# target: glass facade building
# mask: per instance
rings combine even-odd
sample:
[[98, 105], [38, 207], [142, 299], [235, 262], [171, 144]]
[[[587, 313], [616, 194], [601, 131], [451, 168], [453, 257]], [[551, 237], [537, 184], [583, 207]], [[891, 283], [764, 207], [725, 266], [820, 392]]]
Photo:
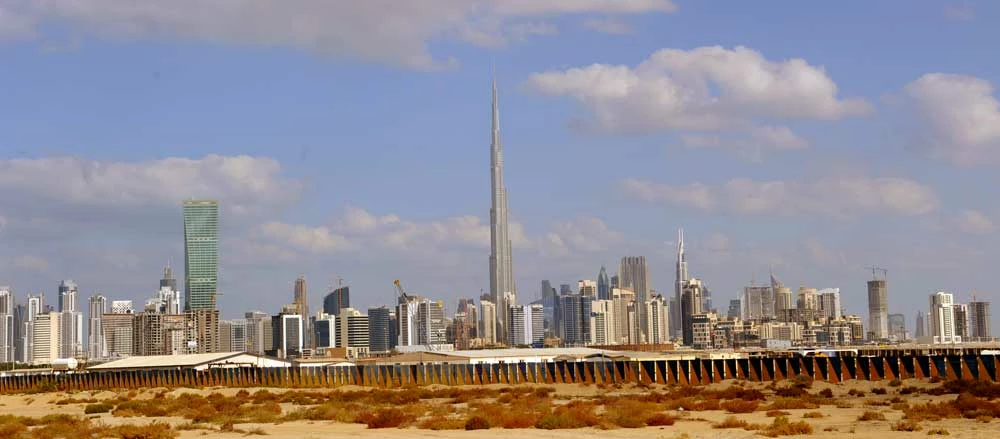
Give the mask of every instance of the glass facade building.
[[219, 206], [216, 200], [187, 200], [183, 205], [185, 249], [185, 310], [216, 309], [216, 295], [218, 291], [218, 260], [219, 256], [218, 227]]

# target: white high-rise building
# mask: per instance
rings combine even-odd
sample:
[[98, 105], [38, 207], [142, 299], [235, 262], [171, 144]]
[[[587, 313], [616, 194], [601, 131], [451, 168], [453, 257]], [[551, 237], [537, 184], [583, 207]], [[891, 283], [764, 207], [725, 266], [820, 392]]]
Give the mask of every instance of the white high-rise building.
[[544, 341], [544, 320], [543, 307], [539, 304], [532, 305], [514, 306], [509, 311], [509, 329], [508, 345], [513, 347], [522, 346], [541, 347]]
[[614, 339], [612, 344], [633, 344], [637, 343], [636, 337], [638, 331], [635, 331], [635, 322], [634, 317], [630, 317], [630, 307], [633, 307], [636, 300], [636, 296], [634, 292], [630, 290], [618, 288], [613, 288], [611, 293], [613, 306], [613, 322], [615, 329], [613, 333]]
[[107, 348], [104, 329], [102, 324], [104, 315], [107, 309], [107, 299], [102, 295], [98, 294], [89, 299], [88, 339], [88, 358], [95, 359], [105, 358], [107, 355]]
[[489, 258], [490, 280], [490, 299], [496, 305], [495, 322], [497, 340], [506, 340], [509, 307], [516, 304], [516, 300], [508, 300], [517, 298], [512, 265], [512, 245], [508, 229], [508, 193], [503, 181], [503, 151], [500, 130], [497, 85], [495, 75], [492, 81], [492, 122], [491, 145], [491, 207], [490, 212], [491, 252]]
[[670, 342], [669, 323], [669, 309], [668, 300], [662, 296], [655, 296], [646, 302], [647, 325], [648, 343], [655, 344], [664, 344]]
[[15, 303], [13, 291], [11, 287], [7, 286], [0, 286], [0, 363], [14, 362], [15, 347], [17, 342], [14, 337], [15, 333], [14, 310]]
[[496, 317], [496, 306], [492, 301], [484, 300], [480, 300], [480, 319], [479, 336], [486, 344], [494, 344], [497, 342], [496, 335], [496, 327], [495, 323]]
[[867, 282], [868, 292], [869, 316], [869, 336], [875, 340], [886, 340], [889, 338], [888, 315], [888, 306], [887, 283], [886, 279], [876, 279]]
[[402, 300], [398, 307], [397, 316], [399, 327], [399, 341], [398, 346], [402, 347], [411, 346], [439, 346], [445, 344], [447, 339], [444, 318], [443, 304], [421, 297], [411, 296]]
[[37, 365], [51, 364], [53, 360], [60, 358], [60, 353], [62, 333], [62, 327], [61, 320], [64, 313], [54, 312], [48, 313], [40, 313], [34, 317], [32, 328], [32, 364]]
[[596, 300], [591, 303], [592, 310], [591, 315], [591, 344], [602, 346], [619, 344], [621, 340], [617, 333], [615, 302], [614, 300]]
[[76, 299], [78, 291], [78, 285], [72, 280], [64, 280], [60, 282], [58, 289], [58, 311], [63, 312], [76, 312]]
[[933, 343], [940, 344], [961, 343], [961, 337], [956, 334], [953, 295], [949, 293], [939, 291], [931, 295], [929, 303], [930, 305], [929, 315], [931, 335]]

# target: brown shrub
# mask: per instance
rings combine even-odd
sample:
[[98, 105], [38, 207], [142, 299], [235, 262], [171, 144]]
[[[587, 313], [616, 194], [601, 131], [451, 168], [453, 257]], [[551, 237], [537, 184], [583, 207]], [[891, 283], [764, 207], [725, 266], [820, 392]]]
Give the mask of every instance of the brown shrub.
[[882, 412], [868, 410], [864, 412], [858, 417], [858, 421], [866, 422], [869, 421], [884, 421], [887, 419]]
[[819, 392], [818, 393], [819, 396], [826, 398], [833, 398], [834, 396], [832, 389], [828, 388], [826, 388]]
[[848, 395], [851, 396], [857, 397], [861, 397], [865, 396], [866, 393], [864, 391], [856, 389], [851, 389], [848, 391]]
[[152, 423], [143, 425], [120, 425], [113, 428], [113, 434], [117, 437], [123, 439], [172, 439], [178, 437], [179, 433], [171, 428], [170, 424], [160, 423]]
[[976, 421], [982, 423], [989, 423], [993, 420], [993, 416], [980, 416], [976, 418]]
[[539, 419], [535, 425], [536, 428], [552, 430], [553, 429], [572, 429], [596, 426], [600, 424], [601, 420], [595, 413], [596, 406], [590, 402], [573, 401], [568, 404], [557, 407], [550, 413], [546, 414]]
[[781, 397], [788, 397], [795, 398], [804, 396], [808, 394], [805, 388], [794, 386], [789, 386], [787, 387], [780, 387], [775, 390], [776, 396]]
[[922, 431], [922, 426], [918, 423], [914, 421], [904, 419], [894, 424], [892, 428], [893, 431], [910, 432]]
[[901, 395], [906, 395], [920, 393], [920, 389], [914, 386], [907, 386], [902, 388], [897, 392]]
[[466, 420], [452, 417], [436, 416], [425, 419], [418, 424], [418, 428], [423, 429], [439, 431], [442, 430], [461, 430], [465, 428]]
[[676, 418], [672, 416], [668, 415], [664, 413], [655, 413], [646, 418], [646, 426], [672, 426], [676, 422]]
[[796, 398], [788, 398], [778, 397], [770, 405], [765, 408], [768, 410], [782, 410], [805, 409], [816, 409], [820, 406], [810, 401]]
[[727, 416], [724, 420], [718, 423], [712, 425], [713, 428], [718, 429], [732, 429], [737, 428], [746, 430], [750, 431], [755, 429], [753, 424], [751, 424], [747, 421], [733, 416]]
[[385, 408], [377, 411], [367, 418], [365, 422], [370, 429], [391, 428], [398, 428], [407, 425], [413, 421], [413, 416], [400, 409], [394, 408]]
[[734, 413], [738, 414], [755, 412], [759, 404], [757, 401], [730, 400], [721, 404], [721, 408], [725, 410], [729, 413]]
[[805, 389], [807, 388], [811, 388], [814, 380], [811, 376], [804, 374], [800, 374], [793, 378], [793, 386]]
[[646, 426], [646, 421], [652, 413], [657, 411], [658, 407], [654, 404], [627, 399], [618, 399], [605, 406], [605, 410], [604, 419], [614, 425], [625, 428], [640, 428]]
[[947, 430], [939, 428], [935, 429], [933, 429], [929, 430], [927, 434], [930, 435], [950, 435], [950, 432]]
[[782, 410], [769, 410], [765, 413], [767, 417], [790, 416], [790, 413]]
[[98, 403], [94, 404], [89, 404], [84, 407], [84, 414], [93, 414], [106, 413], [110, 411], [114, 408], [114, 405], [107, 403]]
[[811, 411], [813, 412], [808, 412], [803, 414], [803, 418], [812, 419], [824, 418], [826, 416], [820, 412], [816, 411]]
[[877, 387], [872, 389], [871, 388], [871, 392], [876, 395], [885, 395], [887, 394], [887, 390], [885, 388]]
[[949, 403], [924, 403], [922, 404], [911, 404], [909, 408], [904, 411], [904, 418], [916, 422], [925, 421], [937, 421], [948, 418], [958, 418], [962, 416], [961, 412]]
[[888, 384], [891, 387], [899, 387], [902, 385], [902, 381], [901, 380], [897, 378], [890, 381]]
[[488, 420], [480, 416], [473, 416], [468, 418], [465, 424], [465, 430], [477, 430], [488, 429], [490, 428], [490, 424]]
[[802, 421], [790, 422], [787, 417], [779, 417], [774, 419], [771, 425], [765, 428], [762, 432], [763, 435], [770, 437], [801, 435], [808, 435], [813, 433], [813, 428], [809, 423]]

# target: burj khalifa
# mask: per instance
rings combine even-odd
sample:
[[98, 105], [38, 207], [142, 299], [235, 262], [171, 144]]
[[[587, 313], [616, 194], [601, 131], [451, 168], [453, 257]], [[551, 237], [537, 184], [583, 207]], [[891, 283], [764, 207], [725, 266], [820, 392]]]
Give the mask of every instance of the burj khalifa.
[[508, 232], [508, 214], [507, 191], [503, 183], [503, 152], [500, 134], [498, 102], [495, 74], [492, 81], [492, 118], [491, 163], [492, 206], [490, 211], [491, 251], [489, 259], [490, 273], [490, 296], [496, 307], [496, 336], [498, 341], [506, 341], [508, 334], [507, 322], [510, 306], [516, 304], [516, 291], [512, 267], [511, 241]]

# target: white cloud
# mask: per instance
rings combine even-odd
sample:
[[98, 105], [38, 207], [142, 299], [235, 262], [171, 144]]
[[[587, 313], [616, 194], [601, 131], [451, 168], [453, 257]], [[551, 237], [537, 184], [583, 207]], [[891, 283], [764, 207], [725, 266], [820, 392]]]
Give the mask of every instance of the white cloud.
[[608, 250], [612, 244], [622, 241], [623, 237], [621, 233], [609, 228], [601, 219], [590, 217], [582, 217], [575, 220], [556, 223], [550, 232], [545, 235], [539, 249], [545, 254], [553, 256], [565, 256], [583, 253], [595, 253]]
[[634, 33], [634, 30], [631, 25], [618, 18], [610, 17], [606, 17], [602, 18], [592, 18], [584, 20], [582, 23], [582, 28], [593, 30], [602, 33], [614, 35], [625, 35]]
[[950, 20], [961, 21], [970, 21], [975, 20], [976, 16], [974, 7], [968, 3], [962, 4], [949, 4], [944, 6], [944, 16]]
[[922, 129], [921, 145], [930, 148], [932, 153], [960, 165], [970, 165], [986, 163], [996, 163], [1000, 156], [1000, 103], [994, 95], [995, 88], [990, 82], [973, 76], [938, 73], [930, 73], [906, 85], [904, 89]]
[[879, 178], [855, 177], [827, 177], [811, 181], [757, 181], [741, 178], [731, 180], [723, 185], [713, 187], [701, 183], [679, 186], [631, 179], [623, 181], [622, 188], [626, 194], [646, 202], [673, 205], [707, 211], [724, 211], [752, 215], [815, 215], [841, 219], [867, 214], [891, 213], [907, 215], [922, 215], [936, 210], [940, 202], [934, 190], [927, 186], [908, 179], [887, 177]]
[[826, 245], [814, 239], [806, 239], [802, 244], [807, 255], [811, 258], [813, 262], [821, 266], [829, 267], [836, 266], [844, 266], [848, 265], [848, 257], [844, 252], [828, 248]]
[[208, 155], [201, 159], [171, 158], [141, 162], [97, 161], [71, 157], [52, 157], [32, 159], [13, 159], [0, 161], [0, 192], [9, 200], [17, 199], [28, 204], [50, 203], [73, 207], [116, 207], [178, 206], [186, 198], [216, 198], [231, 212], [244, 213], [294, 200], [302, 187], [297, 182], [285, 179], [280, 174], [280, 164], [273, 159], [260, 157]]
[[333, 232], [325, 227], [311, 227], [300, 225], [295, 225], [278, 222], [269, 222], [262, 225], [258, 231], [266, 238], [278, 242], [282, 242], [294, 247], [315, 252], [345, 251], [355, 247], [342, 235]]
[[995, 231], [995, 225], [991, 219], [981, 212], [969, 209], [962, 212], [957, 219], [957, 226], [963, 231], [968, 233], [983, 234], [989, 233]]
[[43, 271], [47, 269], [49, 265], [48, 261], [45, 259], [40, 257], [29, 255], [21, 255], [23, 256], [18, 256], [13, 259], [12, 264], [15, 268], [19, 269], [37, 271]]
[[403, 1], [396, 0], [330, 1], [296, 0], [273, 1], [269, 0], [178, 0], [166, 1], [144, 0], [49, 0], [9, 1], [0, 4], [0, 32], [23, 36], [54, 22], [100, 36], [122, 39], [151, 38], [169, 38], [225, 44], [267, 47], [291, 47], [328, 55], [365, 59], [423, 69], [441, 68], [452, 64], [454, 60], [435, 57], [428, 46], [436, 40], [456, 40], [488, 46], [531, 35], [552, 33], [554, 27], [537, 19], [568, 14], [616, 14], [669, 13], [677, 8], [668, 0], [437, 0]]
[[787, 127], [781, 126], [765, 126], [752, 127], [748, 133], [738, 133], [734, 135], [730, 133], [715, 135], [684, 135], [680, 137], [681, 144], [685, 147], [691, 149], [716, 149], [733, 152], [741, 157], [754, 162], [761, 162], [768, 151], [780, 151], [801, 150], [809, 147], [809, 142], [797, 135]]
[[763, 120], [781, 118], [797, 118], [831, 120], [865, 114], [872, 110], [870, 104], [862, 98], [839, 98], [837, 85], [821, 67], [811, 65], [799, 58], [772, 62], [756, 51], [745, 47], [730, 49], [713, 46], [689, 50], [661, 49], [635, 67], [603, 64], [532, 74], [526, 84], [529, 89], [544, 95], [573, 97], [586, 109], [598, 129], [608, 132], [645, 132], [669, 130], [695, 131], [748, 130]]

